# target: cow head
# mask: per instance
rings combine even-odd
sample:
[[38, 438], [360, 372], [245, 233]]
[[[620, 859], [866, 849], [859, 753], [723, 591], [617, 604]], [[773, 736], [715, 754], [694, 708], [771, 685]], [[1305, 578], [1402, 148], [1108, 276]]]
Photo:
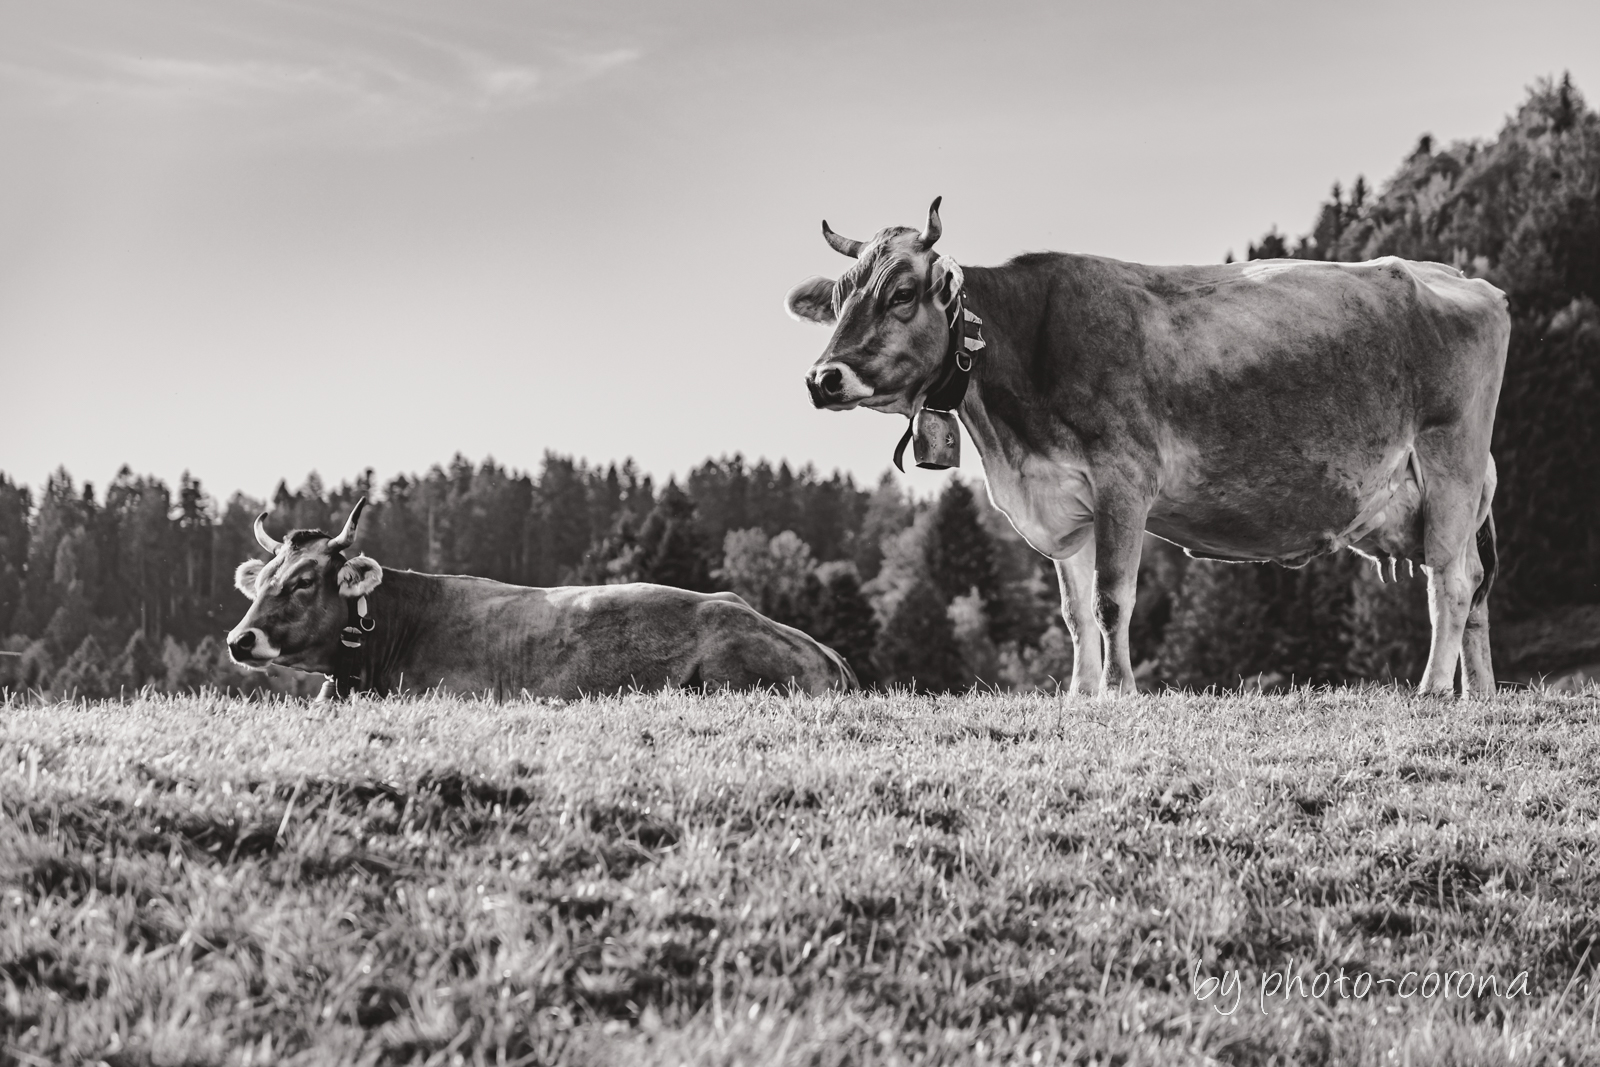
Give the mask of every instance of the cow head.
[[264, 526], [265, 512], [255, 520], [254, 531], [259, 545], [273, 555], [269, 561], [247, 560], [235, 572], [235, 586], [253, 602], [248, 612], [227, 638], [230, 655], [237, 664], [260, 669], [271, 663], [313, 671], [330, 672], [348, 616], [347, 601], [370, 594], [382, 581], [383, 571], [375, 561], [361, 554], [347, 560], [342, 553], [352, 544], [365, 500], [358, 500], [340, 534], [331, 537], [321, 530], [295, 530], [281, 543], [270, 538]]
[[889, 227], [865, 243], [842, 237], [823, 222], [823, 233], [830, 246], [858, 262], [836, 281], [813, 276], [790, 291], [785, 304], [794, 317], [835, 327], [827, 347], [807, 374], [807, 383], [814, 406], [840, 411], [858, 406], [910, 416], [940, 367], [947, 351], [949, 308], [964, 284], [961, 269], [952, 258], [932, 251], [942, 231], [937, 197], [930, 206], [926, 228], [919, 232], [908, 227]]

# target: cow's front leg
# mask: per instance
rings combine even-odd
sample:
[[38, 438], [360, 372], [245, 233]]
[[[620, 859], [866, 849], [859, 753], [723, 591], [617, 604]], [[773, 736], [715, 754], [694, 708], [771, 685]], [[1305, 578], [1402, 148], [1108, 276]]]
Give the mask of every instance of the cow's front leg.
[[1128, 504], [1108, 502], [1096, 511], [1095, 522], [1095, 605], [1098, 622], [1106, 644], [1101, 691], [1106, 694], [1134, 693], [1135, 687], [1129, 640], [1129, 628], [1137, 591], [1137, 576], [1147, 509]]
[[1075, 554], [1064, 560], [1054, 560], [1062, 601], [1062, 615], [1073, 644], [1073, 669], [1070, 693], [1093, 696], [1099, 689], [1103, 668], [1103, 640], [1095, 613], [1095, 548], [1093, 539], [1089, 538]]

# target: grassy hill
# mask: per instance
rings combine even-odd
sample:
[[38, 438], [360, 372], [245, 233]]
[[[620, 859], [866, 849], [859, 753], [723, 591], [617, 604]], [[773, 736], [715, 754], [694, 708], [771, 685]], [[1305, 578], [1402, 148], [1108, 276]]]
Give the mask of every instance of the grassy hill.
[[1600, 699], [1525, 691], [1471, 704], [1354, 688], [1273, 696], [1168, 696], [1076, 702], [1039, 697], [644, 696], [582, 703], [489, 705], [452, 699], [358, 703], [336, 710], [197, 697], [0, 709], [0, 1062], [17, 1064], [472, 1063], [900, 1063], [904, 1062], [1581, 1063], [1600, 1043], [1600, 867]]

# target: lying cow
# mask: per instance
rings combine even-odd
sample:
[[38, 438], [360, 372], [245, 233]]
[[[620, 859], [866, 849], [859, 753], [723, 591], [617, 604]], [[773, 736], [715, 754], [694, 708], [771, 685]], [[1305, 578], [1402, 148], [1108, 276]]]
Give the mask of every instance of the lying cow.
[[233, 661], [252, 669], [274, 664], [330, 675], [321, 696], [431, 691], [570, 699], [630, 689], [793, 686], [807, 693], [858, 688], [853, 671], [838, 654], [800, 631], [765, 618], [732, 593], [704, 594], [653, 584], [529, 588], [469, 577], [386, 570], [366, 555], [347, 557], [365, 501], [358, 501], [337, 537], [317, 530], [295, 530], [280, 544], [266, 533], [263, 514], [255, 521], [255, 537], [273, 559], [245, 561], [236, 571], [236, 587], [254, 603], [227, 639]]
[[1297, 564], [1347, 546], [1375, 559], [1420, 561], [1428, 575], [1433, 638], [1421, 689], [1449, 692], [1460, 662], [1465, 690], [1493, 691], [1486, 597], [1496, 566], [1490, 438], [1511, 328], [1503, 292], [1448, 266], [1386, 258], [1360, 264], [1277, 260], [1210, 266], [1148, 266], [1083, 255], [1032, 253], [995, 268], [965, 267], [932, 250], [942, 231], [935, 200], [924, 231], [891, 226], [864, 243], [822, 228], [830, 246], [858, 261], [840, 279], [811, 278], [790, 291], [787, 308], [797, 317], [833, 326], [832, 338], [806, 379], [815, 406], [837, 410], [860, 406], [919, 419], [917, 441], [949, 467], [964, 424], [982, 459], [991, 499], [1033, 547], [1055, 560], [1075, 651], [1074, 692], [1133, 690], [1128, 632], [1145, 529], [1205, 558]]

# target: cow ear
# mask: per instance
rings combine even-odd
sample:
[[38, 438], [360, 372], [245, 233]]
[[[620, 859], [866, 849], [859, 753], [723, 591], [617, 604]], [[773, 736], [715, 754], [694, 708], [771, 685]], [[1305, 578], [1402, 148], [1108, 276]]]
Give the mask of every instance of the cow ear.
[[931, 290], [934, 302], [941, 312], [945, 312], [964, 287], [964, 273], [958, 263], [951, 256], [941, 255], [935, 262], [932, 269]]
[[834, 282], [826, 277], [814, 276], [795, 286], [786, 296], [786, 307], [790, 315], [797, 319], [825, 325], [832, 325], [836, 319], [833, 302]]
[[249, 559], [238, 566], [234, 576], [236, 588], [244, 595], [249, 598], [254, 599], [256, 592], [256, 584], [258, 576], [264, 566], [264, 562], [258, 559]]
[[368, 595], [382, 582], [383, 574], [381, 566], [374, 560], [364, 555], [359, 555], [347, 561], [340, 569], [338, 579], [340, 595], [346, 598], [355, 598]]

